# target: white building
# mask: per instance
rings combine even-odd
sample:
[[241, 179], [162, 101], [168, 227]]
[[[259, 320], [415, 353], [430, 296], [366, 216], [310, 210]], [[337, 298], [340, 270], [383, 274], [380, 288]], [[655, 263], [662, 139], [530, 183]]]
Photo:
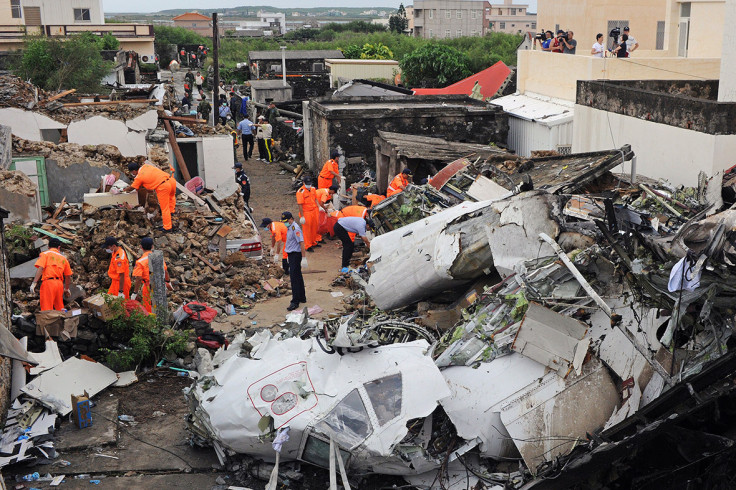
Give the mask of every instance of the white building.
[[284, 34], [287, 32], [286, 23], [286, 15], [283, 13], [275, 13], [259, 11], [258, 14], [258, 20], [254, 21], [242, 21], [236, 29], [236, 34], [240, 31], [261, 31], [265, 35], [273, 35]]
[[30, 26], [53, 25], [86, 24], [100, 25], [105, 23], [102, 0], [9, 0], [13, 22]]

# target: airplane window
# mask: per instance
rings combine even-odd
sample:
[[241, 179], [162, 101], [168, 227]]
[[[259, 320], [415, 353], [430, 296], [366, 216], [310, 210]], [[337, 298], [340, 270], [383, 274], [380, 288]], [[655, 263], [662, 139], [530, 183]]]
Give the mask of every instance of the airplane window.
[[384, 425], [400, 415], [402, 403], [402, 381], [400, 373], [372, 381], [364, 385], [367, 393], [378, 419], [379, 425]]
[[363, 441], [370, 434], [372, 429], [369, 417], [359, 393], [355, 388], [337, 405], [331, 411], [315, 428], [326, 435], [331, 435], [334, 440], [344, 447], [352, 449]]

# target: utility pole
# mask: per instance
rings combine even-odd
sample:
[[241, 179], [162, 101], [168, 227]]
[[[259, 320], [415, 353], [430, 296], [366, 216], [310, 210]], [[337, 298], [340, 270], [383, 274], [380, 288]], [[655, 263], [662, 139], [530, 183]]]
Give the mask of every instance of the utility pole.
[[220, 81], [219, 76], [219, 40], [218, 17], [218, 13], [215, 11], [212, 15], [213, 27], [213, 57], [214, 73], [213, 80], [214, 84], [213, 95], [213, 126], [216, 126], [216, 122], [218, 117], [220, 104], [219, 101], [219, 85]]
[[166, 288], [163, 251], [155, 250], [149, 255], [149, 270], [151, 279], [152, 293], [152, 301], [154, 308], [154, 312], [156, 316], [163, 325], [168, 325], [169, 318], [168, 303], [166, 295]]
[[286, 57], [285, 53], [286, 49], [286, 46], [280, 46], [281, 51], [282, 65], [282, 78], [283, 86], [287, 86], [286, 75]]

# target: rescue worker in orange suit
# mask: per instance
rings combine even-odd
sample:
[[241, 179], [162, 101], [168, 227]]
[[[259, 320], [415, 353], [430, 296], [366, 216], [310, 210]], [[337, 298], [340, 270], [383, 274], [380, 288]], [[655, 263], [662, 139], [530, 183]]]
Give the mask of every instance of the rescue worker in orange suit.
[[401, 173], [396, 175], [388, 187], [387, 192], [387, 197], [390, 197], [402, 191], [409, 185], [412, 174], [411, 170], [409, 168], [405, 168]]
[[106, 237], [104, 244], [105, 251], [111, 254], [111, 259], [108, 271], [108, 275], [111, 279], [111, 285], [108, 291], [109, 295], [130, 299], [131, 280], [130, 275], [129, 262], [125, 251], [118, 243], [117, 239], [113, 237]]
[[317, 242], [317, 230], [319, 222], [319, 206], [316, 195], [316, 190], [313, 186], [312, 176], [305, 176], [303, 180], [304, 185], [296, 192], [297, 203], [299, 208], [300, 224], [303, 228], [304, 242], [306, 251], [313, 252], [313, 247], [320, 246]]
[[[133, 271], [133, 291], [140, 291], [141, 302], [143, 306], [150, 315], [153, 311], [152, 309], [151, 294], [152, 289], [150, 279], [149, 256], [153, 250], [154, 243], [152, 238], [148, 237], [141, 238], [141, 246], [143, 253], [141, 257], [136, 261]], [[164, 261], [165, 284], [168, 290], [174, 290], [170, 282], [170, 278], [166, 264]], [[135, 293], [130, 297], [135, 300]]]
[[326, 161], [318, 176], [318, 189], [328, 188], [332, 186], [335, 178], [337, 179], [337, 185], [339, 186], [341, 181], [341, 177], [339, 173], [339, 165], [338, 161], [339, 157], [339, 152], [336, 150], [332, 150], [329, 160]]
[[352, 190], [352, 204], [357, 205], [361, 202], [368, 205], [369, 208], [373, 208], [377, 204], [386, 199], [386, 196], [372, 193], [366, 194], [360, 198], [358, 198], [358, 184], [354, 184], [351, 186]]
[[289, 273], [288, 255], [285, 250], [285, 247], [287, 231], [286, 224], [279, 221], [273, 221], [269, 218], [264, 218], [261, 223], [261, 228], [264, 228], [270, 232], [271, 236], [271, 251], [274, 263], [277, 264], [280, 256], [282, 265], [285, 272]]
[[333, 185], [327, 188], [318, 188], [316, 191], [317, 201], [320, 207], [318, 211], [319, 214], [318, 219], [318, 232], [316, 240], [318, 244], [322, 241], [323, 237], [322, 235], [327, 232], [326, 227], [327, 214], [329, 209], [327, 203], [332, 201], [334, 195], [339, 189], [338, 185]]
[[35, 289], [39, 279], [42, 281], [39, 293], [40, 295], [40, 308], [42, 311], [51, 310], [56, 310], [60, 311], [64, 309], [63, 296], [70, 294], [69, 290], [72, 272], [68, 261], [66, 257], [60, 253], [59, 248], [61, 243], [59, 239], [52, 237], [49, 241], [49, 250], [41, 253], [35, 264], [37, 270], [30, 288], [31, 294], [35, 294]]
[[176, 180], [172, 175], [148, 163], [144, 163], [142, 166], [137, 163], [129, 163], [128, 169], [134, 178], [133, 182], [123, 192], [128, 192], [139, 189], [141, 186], [150, 191], [155, 191], [157, 196], [161, 212], [163, 223], [162, 231], [168, 232], [172, 230], [172, 224], [171, 215], [175, 211], [176, 203]]

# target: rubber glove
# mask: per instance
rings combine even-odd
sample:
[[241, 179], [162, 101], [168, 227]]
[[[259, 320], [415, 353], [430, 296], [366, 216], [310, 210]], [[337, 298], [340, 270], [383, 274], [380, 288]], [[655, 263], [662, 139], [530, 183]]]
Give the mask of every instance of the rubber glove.
[[274, 254], [273, 259], [274, 264], [278, 265], [279, 263], [279, 258], [276, 254], [275, 256]]
[[133, 300], [135, 300], [137, 296], [136, 293], [134, 293], [130, 295], [130, 299]]
[[306, 269], [307, 267], [308, 269], [308, 262], [306, 257], [303, 257], [301, 260], [301, 267]]
[[32, 282], [32, 283], [30, 287], [30, 292], [31, 294], [35, 294], [36, 282]]
[[304, 217], [300, 217], [300, 224], [303, 225], [304, 225], [306, 221]]
[[120, 292], [119, 292], [117, 296], [119, 298], [124, 298], [124, 293]]

